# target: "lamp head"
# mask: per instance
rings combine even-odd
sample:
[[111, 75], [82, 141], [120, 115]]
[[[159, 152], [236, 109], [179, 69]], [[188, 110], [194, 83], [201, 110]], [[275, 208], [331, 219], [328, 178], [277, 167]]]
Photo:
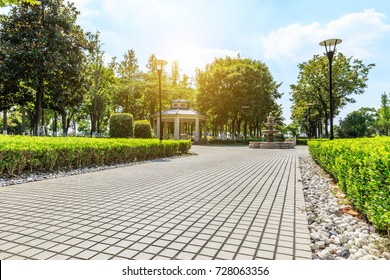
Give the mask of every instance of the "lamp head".
[[329, 39], [325, 40], [319, 43], [322, 47], [323, 46], [327, 47], [334, 46], [341, 43], [343, 41], [340, 39]]
[[[328, 39], [318, 43], [322, 46], [325, 46], [326, 53], [328, 57], [330, 63], [332, 62], [334, 53], [335, 53], [336, 47], [336, 45], [341, 43], [343, 41], [340, 39]], [[331, 46], [333, 46], [333, 50], [332, 51]]]

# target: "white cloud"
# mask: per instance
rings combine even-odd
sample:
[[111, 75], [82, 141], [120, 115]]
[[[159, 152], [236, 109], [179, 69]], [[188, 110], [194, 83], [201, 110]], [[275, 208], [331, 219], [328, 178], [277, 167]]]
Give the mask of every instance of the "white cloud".
[[80, 16], [83, 17], [95, 17], [100, 15], [99, 7], [100, 1], [86, 0], [76, 0], [72, 1], [80, 12]]
[[313, 54], [320, 53], [319, 41], [332, 38], [341, 38], [344, 42], [337, 47], [343, 53], [362, 59], [374, 56], [374, 52], [373, 47], [383, 34], [390, 31], [390, 25], [384, 23], [385, 15], [368, 8], [362, 12], [347, 14], [338, 19], [331, 21], [325, 25], [315, 22], [305, 25], [299, 23], [295, 23], [272, 32], [265, 36], [260, 36], [259, 40], [264, 48], [264, 57], [277, 61], [282, 61], [287, 58], [288, 59], [297, 62], [310, 58]]

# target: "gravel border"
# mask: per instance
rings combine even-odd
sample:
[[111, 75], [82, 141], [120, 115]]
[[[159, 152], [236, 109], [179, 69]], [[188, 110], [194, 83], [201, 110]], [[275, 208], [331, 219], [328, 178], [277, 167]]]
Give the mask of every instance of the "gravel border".
[[330, 260], [370, 260], [385, 259], [390, 260], [390, 242], [389, 238], [382, 236], [376, 231], [374, 226], [370, 225], [365, 219], [350, 206], [340, 190], [332, 183], [332, 179], [324, 172], [320, 166], [316, 164], [310, 156], [299, 157], [306, 208], [311, 240], [310, 246], [313, 254], [313, 259]]
[[109, 165], [97, 166], [93, 166], [80, 168], [69, 170], [55, 171], [47, 173], [48, 172], [36, 173], [27, 173], [10, 177], [0, 177], [0, 187], [5, 187], [5, 186], [21, 184], [30, 182], [39, 181], [56, 178], [78, 175], [110, 169], [132, 166], [156, 161], [161, 161], [174, 159], [179, 157], [197, 155], [194, 153], [187, 153], [189, 154], [178, 155], [171, 157], [152, 159], [154, 160], [139, 161]]

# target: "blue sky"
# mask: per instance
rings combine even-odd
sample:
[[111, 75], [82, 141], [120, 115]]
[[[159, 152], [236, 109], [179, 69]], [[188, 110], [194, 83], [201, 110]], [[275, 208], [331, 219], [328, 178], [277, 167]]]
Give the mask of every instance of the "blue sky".
[[385, 91], [390, 93], [390, 17], [390, 7], [388, 0], [330, 0], [324, 1], [302, 0], [126, 0], [73, 0], [81, 14], [78, 22], [86, 32], [100, 30], [107, 61], [115, 55], [120, 61], [127, 50], [134, 49], [138, 58], [141, 69], [145, 66], [148, 58], [152, 53], [169, 61], [178, 60], [184, 74], [193, 75], [195, 67], [202, 68], [208, 63], [212, 62], [214, 57], [235, 56], [239, 53], [244, 57], [263, 61], [269, 68], [275, 80], [283, 83], [280, 91], [285, 93], [279, 103], [283, 104], [283, 112], [288, 124], [290, 120], [290, 89], [289, 85], [297, 81], [298, 69], [296, 64], [309, 60], [313, 55], [325, 53], [323, 47], [319, 46], [319, 42], [331, 38], [340, 38], [344, 41], [336, 49], [345, 55], [360, 59], [366, 64], [376, 63], [369, 76], [368, 88], [364, 94], [356, 97], [357, 103], [348, 105], [336, 119], [343, 117], [350, 112], [364, 106], [379, 108], [380, 104], [380, 95]]

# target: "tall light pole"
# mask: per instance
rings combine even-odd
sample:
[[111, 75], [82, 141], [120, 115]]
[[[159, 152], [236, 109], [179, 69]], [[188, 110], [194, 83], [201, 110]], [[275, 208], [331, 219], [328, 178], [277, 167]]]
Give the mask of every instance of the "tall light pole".
[[162, 123], [162, 103], [161, 84], [161, 78], [162, 74], [163, 66], [167, 64], [167, 61], [159, 59], [156, 59], [155, 61], [157, 69], [157, 73], [159, 78], [159, 136], [160, 142], [163, 138]]
[[[333, 126], [334, 104], [332, 92], [332, 63], [335, 51], [336, 51], [336, 45], [342, 42], [342, 40], [340, 39], [330, 39], [320, 42], [320, 46], [325, 46], [326, 53], [329, 61], [329, 87], [330, 107], [330, 140], [334, 140]], [[333, 45], [333, 49], [331, 48]]]

